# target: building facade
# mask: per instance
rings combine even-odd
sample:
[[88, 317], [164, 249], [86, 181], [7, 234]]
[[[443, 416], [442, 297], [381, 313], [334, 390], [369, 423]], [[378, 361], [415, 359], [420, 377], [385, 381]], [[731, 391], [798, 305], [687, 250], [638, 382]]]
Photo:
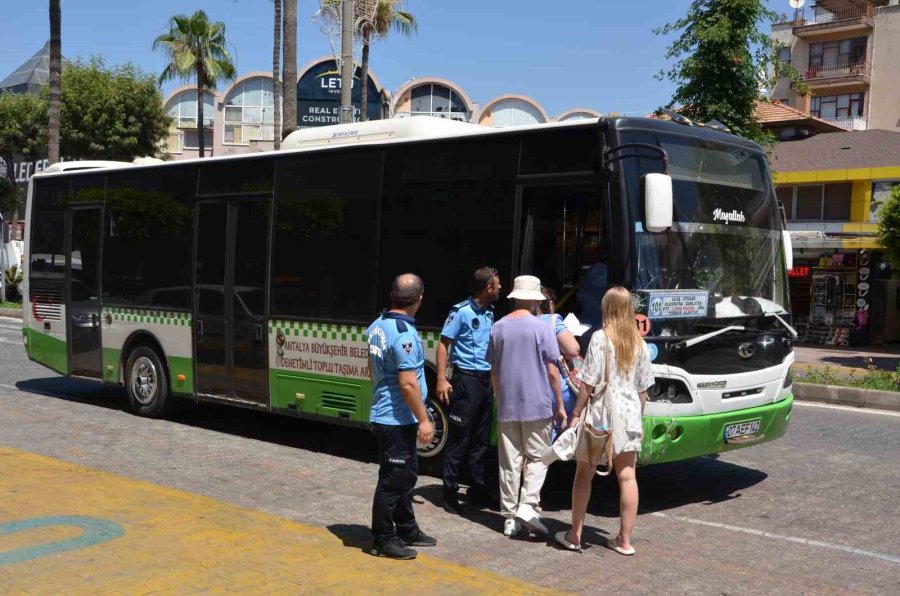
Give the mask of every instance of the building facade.
[[777, 196], [784, 206], [793, 245], [794, 268], [790, 271], [790, 285], [794, 320], [803, 338], [810, 342], [843, 345], [879, 344], [900, 339], [900, 282], [891, 281], [891, 269], [875, 236], [876, 218], [881, 205], [888, 199], [894, 186], [900, 186], [900, 131], [869, 130], [821, 134], [802, 140], [780, 143], [776, 146], [773, 165]]
[[[553, 118], [535, 98], [519, 94], [504, 94], [481, 104], [473, 100], [460, 84], [440, 77], [421, 77], [410, 79], [392, 94], [387, 91], [370, 68], [368, 84], [368, 119], [432, 116], [497, 127], [502, 127], [599, 117], [601, 112], [588, 108], [569, 109]], [[220, 91], [205, 93], [203, 132], [207, 155], [224, 155], [271, 150], [275, 133], [273, 80], [270, 72], [259, 71], [245, 74]], [[326, 56], [311, 61], [298, 71], [298, 128], [305, 128], [337, 124], [340, 120], [340, 73], [333, 58]], [[178, 87], [165, 98], [165, 107], [173, 118], [166, 148], [174, 159], [198, 158], [197, 92], [195, 85]], [[360, 116], [361, 86], [357, 70], [352, 95], [355, 119]]]
[[818, 0], [815, 4], [796, 10], [792, 16], [784, 15], [784, 21], [773, 26], [772, 37], [785, 46], [779, 51], [778, 59], [791, 64], [809, 87], [809, 94], [798, 94], [788, 78], [780, 78], [769, 94], [773, 99], [848, 130], [864, 130], [873, 129], [900, 130], [900, 96], [896, 91], [900, 82], [900, 7], [897, 0]]

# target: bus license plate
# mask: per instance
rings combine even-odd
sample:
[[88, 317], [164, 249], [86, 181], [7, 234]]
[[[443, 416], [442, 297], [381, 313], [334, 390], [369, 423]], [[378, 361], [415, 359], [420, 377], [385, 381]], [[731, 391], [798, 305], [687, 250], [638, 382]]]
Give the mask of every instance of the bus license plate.
[[761, 419], [738, 423], [729, 425], [725, 427], [724, 436], [724, 440], [726, 443], [735, 442], [739, 439], [755, 435], [760, 432], [761, 423]]

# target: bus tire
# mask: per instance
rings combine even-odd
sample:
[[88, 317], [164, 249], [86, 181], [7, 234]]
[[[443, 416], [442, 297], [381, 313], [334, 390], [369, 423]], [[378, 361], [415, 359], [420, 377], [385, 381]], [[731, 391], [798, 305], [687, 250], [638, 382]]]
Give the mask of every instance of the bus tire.
[[426, 412], [434, 427], [434, 435], [431, 443], [425, 446], [418, 446], [419, 462], [420, 473], [438, 478], [442, 478], [444, 449], [447, 441], [447, 434], [449, 429], [446, 406], [433, 397], [429, 397], [425, 404]]
[[140, 345], [131, 351], [126, 362], [125, 371], [125, 380], [126, 390], [132, 411], [138, 415], [153, 418], [163, 417], [169, 411], [174, 400], [169, 392], [167, 372], [160, 355], [151, 347]]

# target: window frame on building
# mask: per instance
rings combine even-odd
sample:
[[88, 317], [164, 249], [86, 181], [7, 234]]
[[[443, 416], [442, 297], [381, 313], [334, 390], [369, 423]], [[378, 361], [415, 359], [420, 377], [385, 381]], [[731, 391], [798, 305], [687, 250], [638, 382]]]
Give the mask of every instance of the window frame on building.
[[[805, 184], [777, 187], [775, 192], [785, 189], [790, 189], [791, 193], [790, 202], [786, 203], [782, 197], [777, 197], [784, 205], [788, 221], [799, 223], [824, 222], [844, 222], [851, 221], [852, 195], [852, 185], [848, 183], [838, 184]], [[829, 187], [833, 188], [842, 185], [849, 186], [846, 196], [846, 217], [836, 218], [832, 217], [826, 218], [827, 207], [826, 202]], [[812, 189], [819, 188], [818, 205], [819, 213], [817, 217], [807, 218], [797, 218], [800, 199], [800, 189]]]
[[[410, 89], [410, 106], [409, 117], [426, 116], [436, 117], [465, 122], [469, 122], [471, 115], [471, 109], [464, 98], [450, 86], [434, 82], [417, 85]], [[447, 101], [448, 111], [436, 109], [435, 102], [435, 88], [440, 88], [448, 91]], [[421, 100], [424, 96], [429, 98], [429, 110], [415, 109], [417, 100]], [[405, 117], [407, 113], [397, 113], [398, 116]], [[428, 93], [424, 95], [421, 92], [428, 88]], [[458, 106], [462, 106], [463, 110], [459, 110]]]
[[[868, 37], [862, 36], [851, 38], [810, 44], [808, 66], [810, 70], [821, 68], [831, 68], [855, 65], [866, 62], [867, 45]], [[826, 51], [837, 48], [836, 60], [826, 60]]]
[[[236, 83], [229, 92], [223, 103], [223, 129], [222, 144], [233, 146], [249, 146], [252, 141], [273, 141], [275, 128], [274, 117], [274, 91], [272, 77], [254, 76]], [[250, 103], [243, 101], [243, 97], [257, 91], [261, 94], [259, 103]], [[247, 110], [260, 109], [259, 121], [254, 118], [247, 119]], [[260, 89], [247, 89], [248, 85], [259, 81], [263, 82]], [[234, 119], [235, 110], [240, 110], [240, 119]], [[241, 96], [242, 100], [239, 104], [234, 101], [237, 96]], [[234, 135], [240, 130], [239, 139]], [[256, 135], [251, 134], [255, 128]], [[267, 119], [267, 109], [270, 116]]]
[[[816, 117], [824, 119], [836, 119], [841, 118], [864, 117], [865, 103], [865, 91], [845, 94], [812, 97], [810, 105], [810, 115]], [[822, 116], [822, 104], [835, 104], [834, 110], [834, 116]], [[846, 105], [841, 106], [841, 102], [842, 98], [846, 98]]]
[[[172, 154], [180, 154], [187, 150], [199, 150], [199, 135], [197, 126], [196, 95], [196, 89], [185, 89], [170, 98], [165, 107], [166, 112], [173, 120], [167, 141], [167, 151]], [[203, 128], [206, 148], [211, 149], [213, 145], [213, 138], [215, 107], [215, 95], [208, 91], [204, 91], [204, 122], [208, 123]], [[182, 116], [182, 106], [193, 106], [193, 115]], [[195, 131], [195, 135], [189, 135], [187, 131]], [[192, 121], [194, 126], [189, 126]], [[185, 98], [192, 95], [190, 99]], [[194, 139], [192, 144], [190, 138]]]

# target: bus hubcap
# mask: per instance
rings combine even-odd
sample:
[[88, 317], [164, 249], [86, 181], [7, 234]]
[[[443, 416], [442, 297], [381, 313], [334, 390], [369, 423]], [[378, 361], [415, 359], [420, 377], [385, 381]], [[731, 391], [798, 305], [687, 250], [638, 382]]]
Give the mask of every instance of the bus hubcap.
[[152, 402], [156, 394], [158, 383], [157, 371], [155, 365], [149, 358], [142, 356], [135, 361], [132, 367], [132, 392], [136, 400], [143, 405], [147, 405]]
[[418, 456], [427, 458], [434, 457], [442, 451], [447, 441], [447, 433], [446, 420], [437, 406], [429, 399], [425, 405], [426, 413], [434, 428], [434, 434], [431, 442], [427, 445], [418, 447]]

